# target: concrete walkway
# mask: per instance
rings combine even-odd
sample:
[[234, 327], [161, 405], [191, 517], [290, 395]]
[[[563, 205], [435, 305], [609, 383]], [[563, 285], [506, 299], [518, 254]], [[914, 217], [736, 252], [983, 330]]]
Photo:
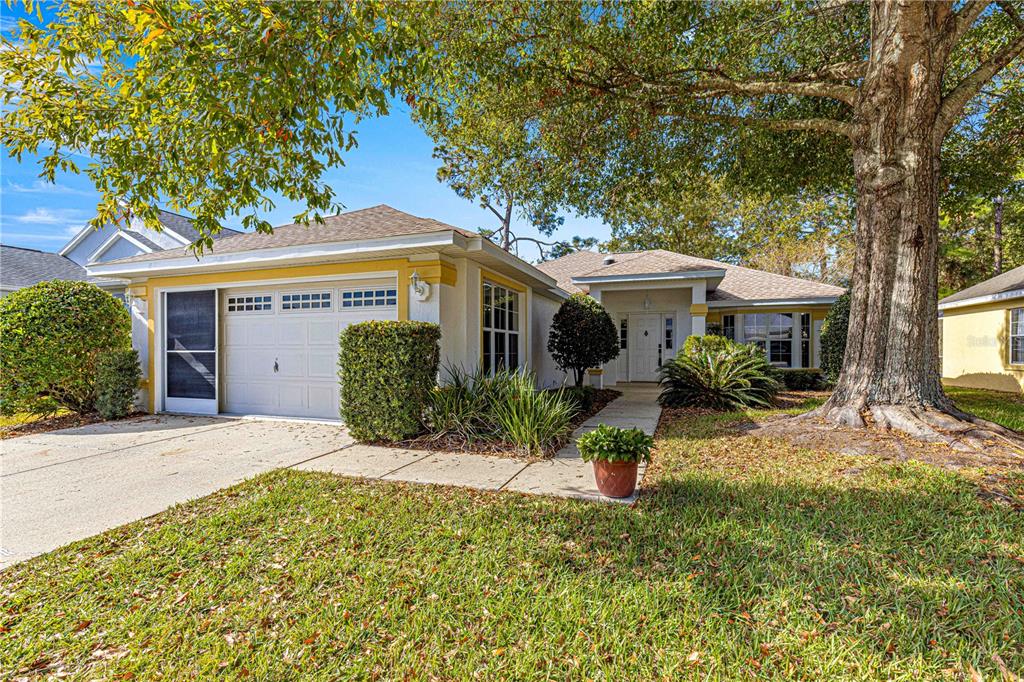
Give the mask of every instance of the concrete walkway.
[[[487, 490], [509, 490], [532, 494], [626, 503], [632, 502], [636, 498], [614, 499], [601, 495], [596, 488], [591, 465], [581, 459], [575, 444], [575, 438], [603, 423], [624, 428], [638, 427], [651, 436], [656, 429], [661, 410], [656, 401], [658, 390], [656, 384], [628, 384], [615, 387], [624, 394], [574, 431], [573, 441], [549, 460], [531, 462], [527, 460], [462, 453], [434, 453], [355, 444], [291, 467], [302, 470], [327, 472], [370, 479], [451, 485]], [[642, 479], [644, 468], [642, 464], [639, 472]]]

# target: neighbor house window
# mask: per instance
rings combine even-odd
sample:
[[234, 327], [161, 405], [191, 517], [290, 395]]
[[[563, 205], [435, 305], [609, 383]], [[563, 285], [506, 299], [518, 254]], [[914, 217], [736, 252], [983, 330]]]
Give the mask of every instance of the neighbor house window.
[[521, 328], [519, 318], [520, 311], [517, 292], [502, 286], [485, 282], [483, 286], [482, 355], [484, 372], [488, 374], [500, 369], [508, 369], [513, 370], [519, 368], [519, 334]]
[[1013, 364], [1024, 364], [1024, 308], [1016, 308], [1010, 310], [1010, 362]]
[[800, 313], [800, 337], [801, 359], [801, 367], [806, 368], [811, 368], [811, 313]]
[[628, 322], [626, 318], [624, 318], [620, 321], [619, 330], [619, 341], [621, 350], [626, 350], [628, 343]]
[[281, 309], [285, 311], [331, 309], [332, 295], [328, 290], [327, 292], [307, 292], [282, 294], [281, 299]]
[[744, 314], [744, 338], [747, 343], [753, 343], [764, 350], [770, 363], [780, 367], [792, 367], [792, 345], [793, 339], [792, 314], [786, 313]]
[[375, 289], [346, 290], [341, 292], [341, 304], [342, 308], [356, 308], [379, 307], [395, 306], [397, 303], [397, 289], [380, 288], [382, 289]]
[[227, 300], [227, 308], [228, 312], [270, 312], [273, 308], [273, 302], [272, 295], [268, 294], [255, 294], [251, 295], [228, 296]]
[[735, 315], [724, 315], [722, 318], [722, 330], [723, 336], [731, 340], [736, 340], [736, 324]]
[[674, 330], [673, 328], [674, 318], [670, 316], [667, 316], [664, 321], [664, 347], [667, 351], [673, 349], [674, 345]]

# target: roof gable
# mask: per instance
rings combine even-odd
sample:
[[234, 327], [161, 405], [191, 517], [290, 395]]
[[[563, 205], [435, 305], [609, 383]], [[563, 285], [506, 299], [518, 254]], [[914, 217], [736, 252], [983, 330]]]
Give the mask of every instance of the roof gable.
[[[295, 224], [274, 228], [273, 234], [251, 233], [236, 233], [217, 240], [211, 252], [218, 255], [239, 253], [266, 249], [303, 246], [447, 232], [451, 231], [467, 237], [479, 237], [479, 235], [432, 219], [417, 217], [385, 205], [370, 207], [324, 218], [323, 224], [311, 223], [307, 225]], [[130, 263], [168, 260], [190, 256], [188, 247], [177, 248], [121, 259], [111, 263]]]
[[983, 281], [949, 296], [938, 302], [941, 307], [954, 303], [959, 303], [973, 299], [997, 296], [1020, 290], [1024, 292], [1024, 265]]
[[[562, 289], [574, 292], [581, 291], [581, 287], [571, 281], [600, 276], [636, 275], [636, 279], [643, 279], [644, 275], [684, 274], [718, 269], [724, 272], [724, 277], [714, 290], [708, 292], [708, 302], [732, 302], [780, 300], [795, 300], [813, 298], [834, 298], [845, 292], [842, 288], [809, 280], [762, 271], [708, 259], [700, 258], [661, 249], [646, 251], [602, 254], [589, 251], [581, 251], [538, 265], [539, 269], [555, 278]], [[612, 257], [613, 262], [606, 265], [603, 260]]]

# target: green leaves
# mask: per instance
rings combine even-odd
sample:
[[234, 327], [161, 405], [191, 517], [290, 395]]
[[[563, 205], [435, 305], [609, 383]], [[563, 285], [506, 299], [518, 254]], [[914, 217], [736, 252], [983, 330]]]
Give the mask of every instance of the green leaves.
[[[0, 48], [5, 108], [0, 116], [0, 138], [14, 157], [29, 152], [42, 156], [42, 177], [52, 180], [57, 169], [86, 172], [102, 195], [93, 225], [123, 221], [129, 210], [157, 229], [156, 205], [195, 215], [194, 227], [205, 237], [217, 232], [227, 216], [240, 216], [245, 227], [268, 232], [271, 226], [257, 216], [271, 208], [274, 193], [306, 206], [312, 218], [339, 210], [334, 190], [320, 181], [326, 169], [342, 164], [342, 154], [356, 142], [348, 126], [364, 117], [388, 113], [395, 90], [428, 54], [407, 25], [395, 22], [394, 7], [384, 2], [339, 3], [325, 0], [298, 3], [222, 0], [201, 3], [178, 0], [153, 0], [133, 3], [61, 3], [47, 26], [26, 26]], [[72, 164], [71, 157], [91, 159], [83, 169]], [[198, 251], [212, 243], [205, 238], [195, 245]]]
[[634, 462], [646, 462], [650, 460], [650, 452], [655, 440], [638, 428], [623, 429], [600, 423], [597, 428], [578, 437], [576, 444], [583, 461]]
[[558, 366], [564, 371], [573, 373], [576, 387], [582, 385], [584, 371], [589, 368], [596, 367], [617, 357], [619, 353], [618, 334], [609, 314], [599, 302], [584, 294], [574, 294], [563, 302], [553, 318], [547, 348]]
[[777, 371], [768, 362], [762, 350], [753, 345], [742, 345], [721, 337], [710, 336], [689, 338], [683, 351], [665, 363], [661, 369], [662, 392], [658, 402], [667, 407], [700, 407], [727, 410], [749, 407], [770, 407], [779, 385], [775, 378]]

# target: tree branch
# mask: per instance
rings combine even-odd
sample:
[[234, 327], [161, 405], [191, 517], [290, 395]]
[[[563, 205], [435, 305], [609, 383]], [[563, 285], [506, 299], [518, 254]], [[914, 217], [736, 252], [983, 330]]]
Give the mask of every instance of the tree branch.
[[1021, 16], [1016, 7], [1006, 0], [997, 0], [996, 3], [1001, 10], [1010, 17], [1011, 21], [1019, 28], [1024, 29], [1024, 20]]
[[947, 29], [948, 33], [947, 44], [950, 49], [958, 43], [986, 9], [991, 4], [990, 0], [967, 0], [964, 6], [957, 12], [950, 17], [951, 24]]
[[787, 79], [794, 81], [819, 80], [834, 80], [845, 81], [862, 79], [865, 75], [869, 63], [865, 60], [853, 60], [851, 61], [835, 63], [814, 71], [794, 74]]
[[700, 94], [714, 94], [727, 93], [747, 95], [794, 95], [835, 99], [852, 105], [858, 90], [852, 86], [817, 81], [813, 82], [771, 81], [741, 81], [722, 76], [705, 79], [685, 88], [689, 92]]
[[852, 124], [832, 119], [819, 118], [801, 119], [767, 119], [737, 115], [715, 114], [693, 114], [684, 116], [700, 121], [754, 126], [777, 131], [805, 131], [826, 132], [849, 138], [852, 136], [853, 128]]
[[944, 97], [937, 118], [935, 132], [937, 137], [936, 144], [940, 144], [945, 135], [959, 117], [967, 104], [981, 89], [994, 76], [1004, 67], [1024, 52], [1024, 33], [1021, 33], [1004, 48], [982, 63], [971, 73], [964, 78], [951, 92]]

